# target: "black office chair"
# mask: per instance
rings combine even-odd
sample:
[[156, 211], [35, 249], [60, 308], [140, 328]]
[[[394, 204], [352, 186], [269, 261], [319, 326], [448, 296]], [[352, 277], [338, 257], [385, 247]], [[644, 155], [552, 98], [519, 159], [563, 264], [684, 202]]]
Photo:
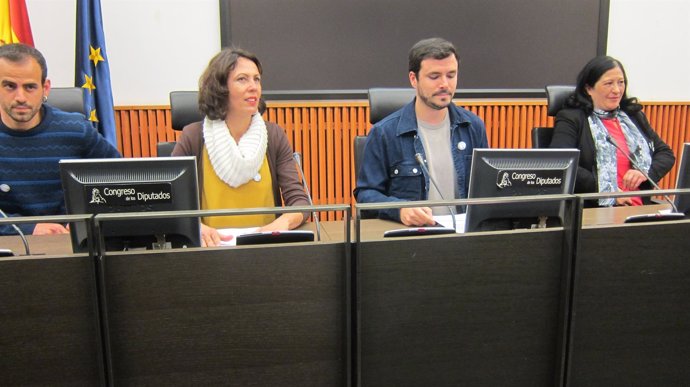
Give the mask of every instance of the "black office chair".
[[174, 148], [176, 144], [176, 142], [172, 141], [170, 142], [158, 142], [157, 145], [157, 157], [170, 157]]
[[410, 88], [370, 88], [368, 91], [368, 95], [370, 110], [370, 116], [369, 121], [372, 125], [376, 123], [392, 113], [398, 110], [413, 100], [415, 96], [415, 90]]
[[358, 175], [363, 156], [364, 148], [366, 142], [367, 136], [362, 135], [354, 137], [354, 146], [353, 150], [354, 154], [355, 178], [356, 179]]
[[[545, 87], [547, 98], [547, 114], [550, 116], [555, 117], [557, 114], [563, 107], [566, 100], [575, 90], [575, 86], [565, 85], [549, 85]], [[553, 134], [554, 127], [533, 127], [531, 134], [533, 148], [549, 148]]]
[[[408, 103], [412, 101], [415, 96], [415, 90], [408, 88], [369, 88], [368, 95], [370, 110], [370, 114], [369, 121], [372, 125], [394, 112], [398, 110]], [[355, 164], [355, 178], [357, 177], [363, 156], [364, 147], [366, 140], [366, 136], [357, 136], [354, 138], [353, 149]]]
[[171, 115], [171, 127], [175, 130], [182, 130], [187, 125], [194, 122], [203, 121], [204, 115], [199, 111], [198, 104], [198, 91], [174, 91], [169, 94], [170, 99]]
[[83, 89], [79, 87], [56, 87], [51, 88], [46, 103], [61, 110], [68, 112], [76, 112], [86, 116], [84, 105], [84, 100]]
[[[171, 110], [171, 126], [173, 130], [182, 130], [185, 126], [194, 122], [202, 121], [204, 117], [198, 108], [198, 91], [174, 91], [169, 94]], [[157, 157], [170, 157], [177, 142], [159, 142], [157, 145]]]

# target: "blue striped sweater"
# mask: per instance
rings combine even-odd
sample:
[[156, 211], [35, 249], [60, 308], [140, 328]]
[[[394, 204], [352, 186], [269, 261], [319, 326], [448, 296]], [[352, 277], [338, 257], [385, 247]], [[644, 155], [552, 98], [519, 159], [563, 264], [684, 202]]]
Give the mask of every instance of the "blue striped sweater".
[[[29, 131], [18, 131], [10, 129], [0, 121], [0, 208], [9, 216], [35, 216], [64, 214], [65, 210], [63, 193], [59, 174], [58, 163], [61, 159], [106, 158], [120, 157], [118, 151], [101, 136], [81, 114], [65, 112], [47, 105], [43, 105], [43, 119], [39, 125]], [[24, 233], [31, 234], [36, 224], [17, 224]], [[10, 226], [0, 226], [0, 235], [16, 234]]]

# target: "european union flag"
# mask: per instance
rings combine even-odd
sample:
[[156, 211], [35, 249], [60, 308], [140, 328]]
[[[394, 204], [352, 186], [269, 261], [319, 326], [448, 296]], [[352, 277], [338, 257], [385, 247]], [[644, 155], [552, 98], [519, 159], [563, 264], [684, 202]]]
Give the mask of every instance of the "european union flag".
[[101, 11], [100, 0], [77, 0], [77, 17], [75, 79], [75, 86], [83, 88], [85, 109], [88, 118], [108, 142], [117, 147], [116, 131], [112, 93], [108, 60], [106, 50]]

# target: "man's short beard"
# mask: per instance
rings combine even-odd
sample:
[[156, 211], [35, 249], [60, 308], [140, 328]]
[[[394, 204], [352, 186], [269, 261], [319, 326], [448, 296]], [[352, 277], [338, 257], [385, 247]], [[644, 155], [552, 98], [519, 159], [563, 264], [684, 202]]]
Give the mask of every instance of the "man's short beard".
[[447, 104], [443, 105], [439, 105], [432, 102], [429, 98], [424, 95], [420, 94], [419, 97], [427, 106], [435, 110], [442, 110], [446, 108], [450, 105], [450, 100]]
[[[11, 117], [14, 121], [23, 123], [31, 121], [39, 112], [40, 110], [40, 106], [38, 109], [32, 108], [29, 114], [22, 115], [16, 114], [13, 112], [12, 108], [16, 106], [11, 106], [10, 108], [5, 110], [6, 114]], [[29, 105], [24, 105], [27, 106]]]

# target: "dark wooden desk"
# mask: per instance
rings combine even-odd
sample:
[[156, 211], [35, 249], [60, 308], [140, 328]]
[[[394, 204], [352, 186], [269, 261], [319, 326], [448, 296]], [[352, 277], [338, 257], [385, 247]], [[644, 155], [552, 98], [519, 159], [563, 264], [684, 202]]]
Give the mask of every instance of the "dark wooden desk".
[[[568, 386], [687, 386], [690, 377], [690, 220], [672, 222], [585, 227], [580, 233], [574, 278], [571, 334], [569, 338], [570, 344]], [[631, 214], [630, 209], [622, 209], [613, 218], [617, 219], [622, 214]]]
[[344, 243], [319, 243], [248, 247], [244, 248], [212, 249], [131, 254], [110, 254], [105, 257], [105, 276], [111, 349], [114, 379], [118, 385], [259, 385], [344, 386], [349, 375], [346, 283], [348, 271]]
[[[588, 208], [583, 210], [582, 222], [584, 227], [597, 226], [608, 226], [616, 224], [623, 224], [625, 220], [628, 216], [634, 215], [654, 213], [660, 210], [669, 208], [671, 206], [665, 205], [655, 205], [624, 207], [596, 208]], [[362, 236], [362, 240], [383, 240], [383, 233], [391, 229], [404, 228], [405, 226], [399, 223], [387, 220], [369, 219], [361, 220]], [[328, 228], [335, 238], [342, 238], [342, 226], [339, 228], [335, 227], [334, 222], [327, 222]], [[353, 221], [353, 229], [352, 233], [354, 241], [354, 229], [355, 225]]]
[[[32, 255], [47, 256], [51, 256], [55, 255], [60, 256], [72, 254], [71, 242], [69, 234], [61, 234], [59, 235], [47, 235], [41, 236], [27, 235], [26, 237]], [[25, 256], [25, 248], [19, 236], [0, 236], [0, 247], [10, 249], [14, 252], [15, 256]]]
[[513, 232], [479, 233], [465, 235], [364, 241], [357, 244], [356, 284], [358, 288], [359, 356], [361, 386], [440, 386], [473, 385], [551, 386], [555, 384], [559, 349], [559, 310], [562, 297], [562, 229]]
[[[32, 255], [47, 256], [62, 256], [72, 254], [71, 240], [69, 234], [62, 234], [58, 235], [46, 235], [40, 236], [28, 235], [26, 236], [29, 246]], [[328, 222], [322, 222], [321, 239], [325, 242], [344, 242], [345, 238], [343, 222], [330, 221]], [[25, 256], [25, 248], [19, 236], [0, 236], [0, 248], [6, 248], [12, 250], [16, 256]], [[316, 232], [316, 229], [313, 223], [305, 223], [300, 229], [308, 230]]]
[[[621, 225], [625, 216], [652, 208], [585, 209], [575, 262], [563, 257], [563, 228], [402, 239], [382, 239], [383, 230], [401, 227], [396, 222], [363, 221], [365, 236], [356, 246], [358, 331], [357, 378], [363, 386], [394, 385], [558, 385], [559, 363], [566, 358], [558, 342], [569, 340], [567, 385], [684, 385], [690, 377], [686, 364], [690, 354], [689, 221], [649, 224]], [[346, 385], [349, 372], [347, 283], [350, 271], [342, 222], [323, 222], [323, 243], [109, 254], [104, 259], [110, 350], [115, 384]], [[0, 258], [0, 385], [32, 384], [47, 385], [59, 380], [72, 385], [97, 385], [102, 379], [93, 259], [84, 255], [72, 255], [68, 236], [29, 237], [35, 256]], [[575, 267], [570, 336], [563, 330], [564, 268]], [[0, 237], [0, 244], [21, 253], [24, 248], [17, 237]]]
[[597, 208], [588, 208], [583, 210], [582, 222], [584, 227], [599, 226], [606, 226], [618, 224], [623, 224], [625, 220], [628, 216], [655, 213], [661, 210], [670, 208], [670, 206], [665, 204], [660, 205], [656, 204], [654, 205], [619, 207]]
[[[101, 369], [102, 363], [96, 298], [95, 271], [93, 258], [84, 255], [46, 256], [0, 258], [0, 386], [27, 385], [49, 385], [98, 386], [102, 379]], [[38, 243], [33, 243], [35, 251], [47, 251]], [[47, 237], [47, 246], [52, 245], [56, 238]]]
[[[556, 343], [566, 339], [570, 343], [568, 385], [660, 385], [684, 385], [690, 377], [686, 364], [690, 354], [690, 261], [690, 223], [686, 221], [640, 225], [622, 224], [628, 215], [656, 212], [666, 205], [585, 210], [577, 258], [571, 336], [563, 331], [559, 314], [564, 288], [570, 286], [562, 275], [564, 267], [574, 262], [562, 256], [563, 239], [559, 229], [390, 240], [364, 237], [357, 245], [357, 275], [359, 321], [359, 376], [362, 386], [393, 385], [499, 385], [549, 386], [566, 381], [559, 379], [559, 362], [567, 358]], [[362, 221], [364, 235], [373, 230], [375, 235], [401, 225], [380, 221]]]
[[[607, 208], [597, 209], [585, 209], [583, 215], [583, 224], [587, 226], [599, 225], [622, 224], [626, 216], [637, 214], [650, 213], [669, 207], [666, 205], [650, 205], [652, 206]], [[31, 235], [27, 236], [32, 253], [38, 255], [63, 255], [72, 253], [71, 244], [69, 233], [60, 235], [36, 236]], [[363, 240], [382, 239], [384, 232], [391, 229], [405, 227], [397, 222], [373, 219], [362, 220]], [[330, 242], [340, 242], [346, 239], [343, 222], [336, 221], [321, 222], [321, 236], [323, 241]], [[24, 255], [24, 246], [20, 238], [15, 236], [0, 236], [0, 248], [9, 248], [17, 255]], [[308, 223], [299, 228], [308, 230], [315, 231], [314, 223]], [[354, 237], [354, 221], [350, 232]]]
[[[349, 269], [345, 245], [343, 241], [285, 245], [109, 253], [103, 259], [112, 378], [116, 385], [262, 385], [345, 386], [349, 378]], [[33, 254], [53, 254], [0, 259], [0, 385], [32, 384], [49, 385], [59, 382], [74, 385], [95, 386], [103, 381], [98, 314], [97, 310], [94, 259], [86, 255], [72, 255], [69, 236], [28, 237]], [[0, 243], [18, 252], [24, 251], [19, 237], [0, 237]]]

